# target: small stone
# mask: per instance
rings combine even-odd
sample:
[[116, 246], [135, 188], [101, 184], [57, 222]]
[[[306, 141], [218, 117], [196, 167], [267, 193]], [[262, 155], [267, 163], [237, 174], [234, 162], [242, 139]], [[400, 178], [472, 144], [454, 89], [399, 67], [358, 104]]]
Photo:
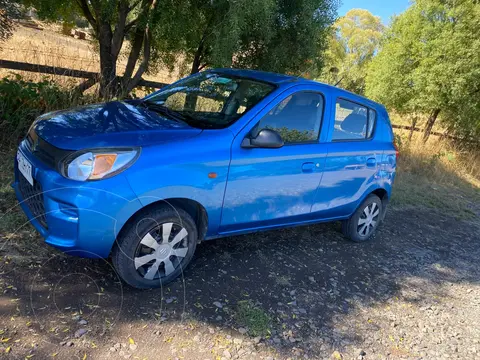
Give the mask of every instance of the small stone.
[[243, 335], [247, 333], [247, 329], [246, 329], [242, 327], [238, 329], [238, 332]]
[[273, 342], [276, 344], [280, 344], [281, 343], [281, 339], [277, 337], [275, 337], [274, 339], [273, 337]]
[[221, 321], [223, 319], [221, 315], [219, 315], [216, 317], [216, 321]]
[[65, 346], [67, 342], [65, 341], [64, 341], [60, 342], [61, 347], [62, 346]]
[[116, 349], [113, 347], [112, 347], [108, 350], [111, 352], [115, 352], [118, 350]]
[[223, 355], [226, 359], [230, 359], [232, 357], [231, 354], [228, 349], [226, 349], [223, 351]]
[[75, 321], [79, 321], [81, 319], [80, 315], [76, 315], [72, 317], [72, 320]]
[[71, 347], [75, 344], [71, 341], [68, 341], [66, 344], [66, 346]]
[[212, 303], [214, 304], [212, 305], [214, 305], [218, 308], [223, 308], [223, 306], [220, 302], [216, 301]]
[[261, 342], [262, 338], [261, 336], [258, 336], [253, 339], [253, 340], [255, 344], [257, 344]]
[[166, 304], [170, 304], [171, 303], [177, 298], [174, 297], [170, 297], [172, 298], [168, 298], [165, 300]]
[[78, 330], [77, 330], [74, 335], [76, 338], [80, 338], [82, 336], [87, 333], [87, 330], [83, 328], [82, 328]]
[[119, 350], [121, 348], [121, 344], [120, 343], [116, 343], [114, 346], [115, 349]]
[[135, 351], [137, 349], [138, 345], [134, 343], [133, 344], [131, 343], [130, 342], [129, 347], [131, 351]]
[[311, 282], [315, 282], [315, 278], [313, 276], [309, 276], [308, 278]]
[[243, 340], [239, 338], [236, 338], [233, 340], [234, 344], [239, 345], [241, 345], [243, 342]]
[[82, 319], [79, 321], [78, 320], [78, 324], [81, 325], [87, 325], [88, 323], [86, 320]]
[[366, 356], [366, 352], [364, 350], [360, 350], [359, 353], [359, 355], [363, 357], [364, 356]]
[[210, 327], [209, 328], [209, 332], [210, 334], [214, 334], [215, 332], [214, 328]]

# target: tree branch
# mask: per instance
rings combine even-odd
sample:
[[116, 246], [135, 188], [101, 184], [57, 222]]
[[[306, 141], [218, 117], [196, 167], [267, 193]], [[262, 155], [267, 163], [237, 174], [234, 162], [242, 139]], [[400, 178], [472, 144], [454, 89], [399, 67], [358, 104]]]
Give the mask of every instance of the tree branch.
[[76, 0], [77, 4], [79, 5], [87, 20], [96, 31], [97, 29], [97, 22], [92, 13], [88, 5], [87, 0]]
[[128, 86], [127, 89], [127, 93], [128, 93], [133, 90], [133, 89], [141, 79], [143, 74], [148, 68], [148, 66], [150, 58], [150, 43], [151, 33], [149, 28], [147, 27], [145, 31], [144, 42], [144, 47], [143, 58], [142, 62], [139, 66], [135, 75], [131, 81], [130, 81]]
[[124, 0], [122, 0], [118, 6], [118, 20], [112, 38], [112, 56], [117, 58], [122, 47], [126, 31], [125, 32], [126, 25], [126, 21], [128, 13], [128, 3]]

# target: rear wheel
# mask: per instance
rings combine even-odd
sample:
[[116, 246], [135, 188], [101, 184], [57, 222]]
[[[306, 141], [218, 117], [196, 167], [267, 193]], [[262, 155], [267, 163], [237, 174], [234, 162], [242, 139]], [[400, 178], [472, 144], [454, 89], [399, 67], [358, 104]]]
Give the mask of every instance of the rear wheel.
[[127, 284], [137, 288], [155, 288], [167, 284], [179, 276], [190, 262], [194, 254], [198, 237], [195, 223], [191, 216], [183, 210], [167, 206], [160, 206], [134, 218], [122, 232], [112, 253], [113, 263], [120, 276]]
[[377, 195], [371, 194], [366, 198], [351, 217], [351, 218], [342, 223], [342, 231], [345, 236], [351, 240], [357, 242], [362, 242], [370, 239], [381, 222], [383, 211], [381, 200]]

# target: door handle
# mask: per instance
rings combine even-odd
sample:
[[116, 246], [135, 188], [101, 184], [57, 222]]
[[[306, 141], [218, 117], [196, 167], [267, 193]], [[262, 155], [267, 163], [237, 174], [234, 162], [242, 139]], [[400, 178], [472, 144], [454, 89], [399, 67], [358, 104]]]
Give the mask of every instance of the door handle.
[[372, 157], [373, 158], [368, 158], [367, 161], [367, 167], [376, 167], [376, 158]]
[[305, 172], [313, 172], [313, 171], [315, 167], [315, 163], [311, 162], [305, 162], [307, 163], [303, 163], [302, 167], [302, 171]]

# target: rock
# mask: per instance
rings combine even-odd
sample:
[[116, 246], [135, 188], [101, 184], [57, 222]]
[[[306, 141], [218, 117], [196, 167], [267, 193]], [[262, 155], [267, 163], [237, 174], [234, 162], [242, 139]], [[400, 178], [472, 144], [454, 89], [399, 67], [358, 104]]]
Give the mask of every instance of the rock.
[[118, 350], [116, 349], [113, 347], [112, 347], [108, 350], [111, 352], [115, 352]]
[[216, 321], [221, 321], [223, 319], [222, 316], [218, 315], [216, 318]]
[[309, 276], [308, 279], [312, 282], [316, 282], [314, 277], [313, 276]]
[[246, 329], [242, 327], [241, 326], [238, 330], [239, 333], [243, 335], [247, 333], [247, 329]]
[[280, 344], [281, 343], [281, 339], [277, 337], [275, 337], [274, 339], [273, 337], [273, 342], [276, 344]]
[[364, 356], [366, 356], [366, 352], [364, 350], [360, 350], [359, 353], [359, 355], [363, 357]]
[[82, 328], [78, 330], [77, 330], [74, 335], [76, 338], [80, 338], [82, 336], [87, 333], [87, 330], [83, 328]]
[[135, 351], [137, 349], [138, 345], [134, 343], [133, 344], [131, 343], [130, 342], [129, 347], [131, 351]]
[[116, 343], [114, 346], [115, 349], [118, 350], [121, 348], [121, 344], [120, 343]]
[[209, 332], [210, 334], [214, 334], [215, 333], [215, 329], [211, 327], [209, 327]]
[[78, 321], [77, 322], [81, 319], [80, 315], [76, 315], [72, 317], [73, 322], [74, 321]]
[[220, 302], [216, 301], [212, 303], [214, 304], [212, 305], [214, 305], [218, 308], [223, 308], [223, 306]]
[[60, 342], [61, 347], [62, 346], [65, 346], [67, 342], [65, 341], [64, 341]]
[[71, 341], [68, 341], [66, 344], [66, 346], [71, 347], [75, 344]]
[[173, 302], [176, 298], [177, 297], [170, 297], [172, 298], [168, 298], [165, 300], [166, 304], [169, 304]]
[[233, 340], [234, 344], [239, 345], [241, 345], [243, 342], [243, 340], [239, 338], [236, 338]]
[[261, 336], [258, 336], [253, 339], [253, 340], [255, 344], [257, 344], [261, 342], [262, 338]]
[[225, 349], [223, 352], [223, 356], [227, 359], [231, 359], [232, 356], [228, 349]]
[[78, 324], [81, 325], [87, 325], [88, 323], [86, 320], [82, 319], [79, 321], [78, 320]]

